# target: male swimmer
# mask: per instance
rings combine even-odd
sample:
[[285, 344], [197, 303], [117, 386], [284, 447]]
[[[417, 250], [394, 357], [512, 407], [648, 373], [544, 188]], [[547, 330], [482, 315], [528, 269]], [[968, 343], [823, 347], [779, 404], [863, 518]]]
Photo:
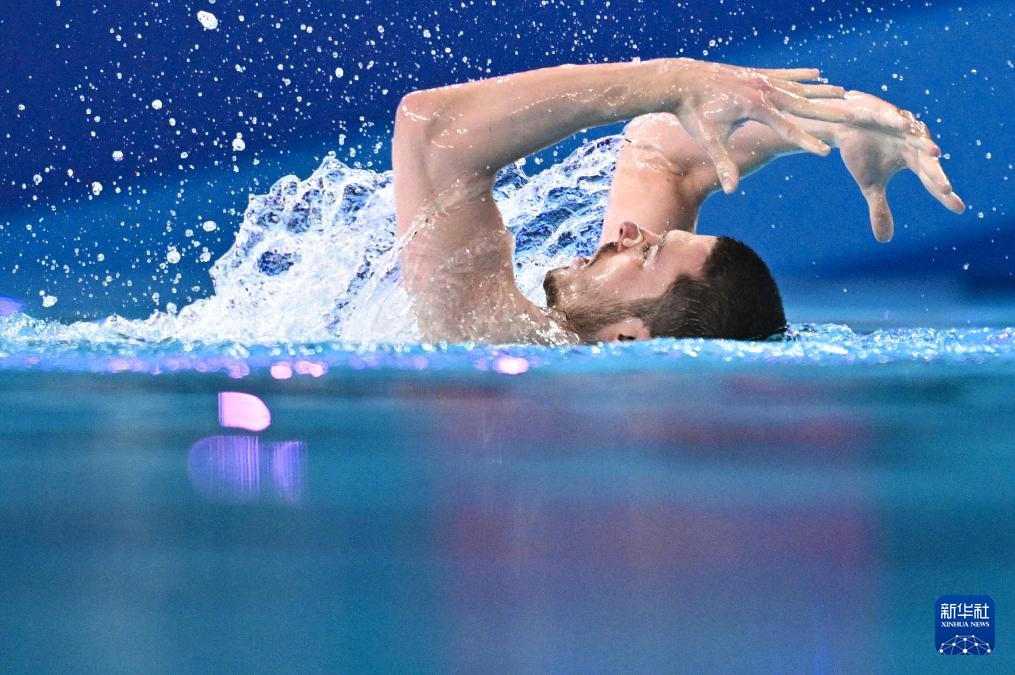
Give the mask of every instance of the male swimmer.
[[[428, 340], [561, 343], [680, 337], [761, 339], [783, 330], [786, 323], [778, 290], [765, 263], [746, 245], [730, 238], [695, 234], [699, 206], [718, 187], [731, 194], [741, 177], [780, 155], [802, 150], [825, 156], [835, 146], [867, 201], [874, 235], [880, 242], [892, 239], [893, 221], [884, 193], [889, 179], [904, 167], [915, 172], [928, 192], [956, 214], [965, 210], [939, 163], [940, 151], [925, 125], [909, 113], [870, 95], [820, 83], [815, 69], [754, 69], [681, 58], [615, 64], [567, 65], [410, 93], [402, 99], [397, 112], [393, 145], [394, 187], [403, 279], [423, 336]], [[629, 119], [611, 187], [598, 250], [593, 257], [546, 274], [547, 308], [534, 305], [518, 290], [513, 273], [513, 244], [491, 192], [497, 170], [582, 130]]]

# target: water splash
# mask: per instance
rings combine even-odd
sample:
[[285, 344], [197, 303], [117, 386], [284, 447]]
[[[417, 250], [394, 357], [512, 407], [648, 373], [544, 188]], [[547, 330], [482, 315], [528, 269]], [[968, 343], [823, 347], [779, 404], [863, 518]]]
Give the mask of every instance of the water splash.
[[[396, 250], [392, 174], [349, 167], [330, 154], [307, 179], [287, 175], [276, 182], [266, 194], [251, 196], [233, 245], [210, 269], [215, 294], [177, 310], [156, 313], [144, 320], [128, 320], [115, 315], [101, 321], [39, 327], [40, 331], [67, 334], [70, 339], [123, 339], [150, 342], [169, 340], [255, 344], [316, 342], [338, 340], [365, 343], [402, 343], [420, 340], [402, 285]], [[532, 302], [543, 303], [542, 280], [548, 268], [563, 265], [594, 250], [612, 173], [618, 136], [585, 144], [564, 161], [530, 179], [518, 163], [500, 171], [494, 189], [508, 228], [515, 237], [519, 285]]]
[[[858, 334], [841, 325], [798, 325], [786, 340], [752, 343], [717, 340], [657, 340], [635, 345], [574, 346], [565, 348], [448, 346], [421, 344], [399, 276], [391, 173], [352, 168], [329, 155], [306, 180], [286, 175], [264, 195], [251, 196], [232, 248], [211, 267], [215, 294], [171, 313], [157, 312], [145, 320], [127, 320], [115, 315], [99, 321], [64, 324], [32, 318], [11, 303], [0, 317], [0, 368], [35, 368], [114, 372], [129, 371], [155, 373], [185, 370], [223, 372], [236, 378], [263, 371], [274, 377], [319, 376], [333, 368], [459, 369], [522, 372], [547, 367], [625, 368], [650, 361], [657, 367], [695, 362], [790, 363], [879, 363], [923, 361], [958, 363], [1015, 362], [1015, 342], [1012, 329], [977, 328], [944, 330], [913, 328]], [[493, 190], [516, 243], [517, 280], [524, 294], [538, 304], [544, 300], [541, 285], [544, 272], [594, 250], [605, 207], [619, 137], [609, 137], [585, 144], [561, 163], [529, 178], [518, 163], [500, 171]]]

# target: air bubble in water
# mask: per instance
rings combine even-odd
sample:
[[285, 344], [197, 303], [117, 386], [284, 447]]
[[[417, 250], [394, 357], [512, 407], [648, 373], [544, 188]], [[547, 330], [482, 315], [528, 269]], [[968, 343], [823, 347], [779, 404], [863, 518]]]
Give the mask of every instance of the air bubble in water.
[[202, 225], [202, 229], [207, 232], [211, 232], [217, 229], [217, 223], [211, 220], [207, 220]]
[[154, 99], [150, 104], [151, 107], [155, 110], [161, 110], [163, 106], [163, 102], [159, 99]]
[[33, 177], [33, 181], [35, 185], [39, 185], [42, 181], [42, 176], [39, 174], [35, 174]]
[[237, 133], [236, 137], [232, 140], [232, 148], [234, 152], [239, 152], [244, 151], [246, 147], [245, 143], [242, 138], [242, 133]]
[[335, 77], [337, 78], [341, 78], [344, 76], [344, 72], [343, 68], [339, 67], [338, 66], [335, 70]]
[[57, 303], [57, 297], [52, 295], [44, 295], [42, 299], [42, 305], [45, 309], [53, 306]]
[[215, 30], [218, 26], [218, 19], [213, 13], [201, 10], [197, 12], [197, 18], [205, 30]]
[[112, 153], [112, 158], [116, 161], [118, 162], [123, 160], [124, 156], [123, 152], [118, 150]]
[[97, 181], [91, 182], [91, 190], [94, 196], [98, 196], [102, 193], [103, 187], [101, 183]]
[[175, 264], [181, 261], [181, 255], [176, 248], [171, 246], [167, 252], [166, 257], [167, 262], [171, 264]]

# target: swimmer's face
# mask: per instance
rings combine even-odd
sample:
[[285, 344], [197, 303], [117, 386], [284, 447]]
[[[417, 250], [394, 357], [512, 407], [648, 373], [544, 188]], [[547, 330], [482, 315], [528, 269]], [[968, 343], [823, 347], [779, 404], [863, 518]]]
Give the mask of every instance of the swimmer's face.
[[579, 258], [568, 267], [554, 269], [547, 273], [544, 282], [548, 306], [565, 309], [577, 300], [603, 302], [628, 302], [659, 297], [675, 279], [681, 276], [701, 278], [706, 261], [718, 238], [675, 230], [667, 232], [662, 236], [640, 228], [632, 222], [625, 222], [617, 228], [615, 240], [602, 245], [591, 259]]

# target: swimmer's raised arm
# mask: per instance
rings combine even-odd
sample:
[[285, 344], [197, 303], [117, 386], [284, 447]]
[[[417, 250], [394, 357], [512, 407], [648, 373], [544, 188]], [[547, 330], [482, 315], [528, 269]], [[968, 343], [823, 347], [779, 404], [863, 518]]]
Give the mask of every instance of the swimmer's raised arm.
[[[672, 114], [653, 114], [635, 119], [625, 130], [626, 142], [620, 150], [604, 223], [604, 238], [626, 219], [658, 233], [668, 229], [695, 230], [698, 209], [706, 197], [721, 187], [718, 174], [708, 155]], [[879, 241], [889, 241], [893, 232], [892, 217], [885, 198], [885, 187], [894, 174], [905, 167], [916, 173], [929, 193], [951, 210], [960, 214], [965, 206], [953, 190], [939, 162], [940, 150], [931, 139], [927, 127], [910, 113], [871, 95], [851, 91], [841, 100], [827, 102], [853, 114], [853, 121], [841, 123], [802, 119], [797, 125], [841, 152], [842, 158], [868, 202], [872, 229]], [[744, 176], [781, 155], [799, 152], [799, 148], [761, 124], [749, 122], [734, 132], [729, 141], [730, 156]]]
[[[800, 118], [841, 121], [851, 114], [817, 99], [842, 94], [841, 88], [801, 83], [819, 77], [817, 69], [752, 69], [680, 58], [628, 63], [560, 66], [407, 94], [400, 104], [396, 119], [393, 158], [400, 223], [436, 192], [462, 181], [491, 180], [498, 168], [584, 129], [629, 119], [649, 112], [674, 112], [690, 135], [703, 146], [727, 192], [736, 188], [739, 172], [727, 143], [734, 130], [749, 119], [766, 125], [789, 144], [819, 154], [828, 154], [828, 145], [799, 128]], [[397, 176], [411, 174], [399, 187]]]

